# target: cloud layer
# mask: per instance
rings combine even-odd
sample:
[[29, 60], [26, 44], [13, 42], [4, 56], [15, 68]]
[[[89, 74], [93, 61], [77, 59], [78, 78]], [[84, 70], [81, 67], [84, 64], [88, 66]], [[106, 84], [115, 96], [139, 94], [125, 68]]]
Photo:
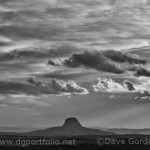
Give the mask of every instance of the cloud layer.
[[77, 51], [75, 47], [71, 46], [63, 46], [59, 47], [59, 45], [57, 48], [53, 49], [50, 47], [49, 49], [49, 46], [45, 47], [44, 46], [42, 47], [35, 47], [21, 48], [15, 49], [8, 52], [6, 52], [0, 53], [0, 62], [6, 61], [10, 61], [18, 59], [24, 60], [28, 60], [30, 59], [35, 60], [39, 59], [38, 60], [42, 59], [51, 58], [58, 58], [66, 56], [73, 53], [75, 51]]
[[52, 41], [76, 43], [76, 45], [84, 45], [85, 47], [89, 45], [92, 47], [103, 47], [110, 48], [137, 47], [141, 46], [148, 45], [150, 32], [149, 27], [149, 8], [150, 8], [148, 0], [135, 0], [131, 2], [128, 0], [93, 0], [92, 2], [88, 0], [79, 0], [75, 1], [63, 0], [50, 0], [52, 1], [44, 0], [31, 0], [29, 1], [25, 0], [1, 1], [0, 22], [1, 22], [0, 31], [2, 35], [10, 38], [14, 42], [30, 40], [39, 40], [40, 42], [45, 41]]
[[[86, 0], [32, 0], [0, 0], [0, 49], [0, 67], [1, 79], [5, 79], [7, 81], [0, 81], [0, 94], [18, 94], [20, 93], [32, 95], [49, 94], [54, 94], [58, 95], [64, 93], [88, 93], [87, 89], [81, 87], [74, 82], [70, 82], [57, 80], [52, 80], [48, 82], [41, 82], [35, 81], [31, 83], [26, 81], [22, 82], [18, 82], [19, 79], [36, 76], [37, 80], [45, 80], [45, 78], [56, 78], [64, 80], [75, 78], [78, 75], [79, 82], [82, 82], [83, 76], [88, 69], [91, 72], [90, 81], [98, 77], [101, 72], [104, 76], [108, 73], [112, 73], [119, 77], [128, 75], [132, 78], [143, 76], [149, 77], [150, 75], [148, 68], [149, 53], [140, 52], [138, 56], [136, 53], [136, 49], [134, 54], [127, 48], [132, 48], [149, 45], [150, 40], [149, 37], [150, 33], [149, 24], [150, 6], [148, 0], [123, 0], [92, 0], [94, 1]], [[124, 83], [120, 87], [125, 88], [130, 91], [134, 91], [134, 85], [125, 79]], [[62, 62], [63, 65], [60, 65], [56, 62]], [[102, 49], [112, 49], [103, 51]], [[146, 56], [147, 60], [144, 58], [141, 56]], [[97, 52], [93, 50], [97, 48]], [[87, 49], [89, 51], [82, 52]], [[121, 49], [128, 49], [128, 51]], [[49, 67], [51, 66], [58, 66], [56, 67]], [[114, 49], [119, 51], [112, 50]]]
[[89, 92], [86, 89], [79, 86], [73, 81], [69, 81], [67, 82], [59, 80], [54, 80], [54, 79], [48, 82], [36, 81], [31, 78], [26, 82], [22, 82], [4, 81], [0, 81], [0, 94], [6, 95], [9, 94], [18, 94], [35, 95], [35, 96], [42, 95], [47, 95], [51, 94], [58, 95], [66, 95], [75, 93], [78, 94], [86, 94]]

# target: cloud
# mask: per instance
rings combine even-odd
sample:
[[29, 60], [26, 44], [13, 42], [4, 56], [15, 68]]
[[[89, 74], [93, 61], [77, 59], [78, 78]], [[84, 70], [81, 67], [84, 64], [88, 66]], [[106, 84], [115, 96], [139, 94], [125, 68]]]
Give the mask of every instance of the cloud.
[[12, 44], [14, 42], [10, 41], [12, 40], [3, 36], [0, 36], [0, 46], [8, 46]]
[[67, 82], [61, 80], [57, 80], [53, 79], [51, 82], [52, 87], [55, 89], [57, 90], [55, 91], [60, 91], [65, 93], [69, 93], [84, 94], [88, 94], [89, 93], [88, 90], [82, 87], [78, 86], [75, 82], [71, 80]]
[[126, 80], [123, 82], [124, 88], [125, 86], [127, 90], [131, 91], [135, 91], [136, 89], [135, 85], [130, 81]]
[[[48, 42], [52, 45], [58, 46], [65, 42], [71, 45], [78, 45], [91, 50], [84, 53], [80, 50], [75, 49], [71, 47], [65, 47], [52, 50], [50, 45], [48, 49], [42, 48], [36, 48], [18, 49], [10, 52], [0, 53], [0, 66], [1, 78], [14, 78], [31, 76], [31, 74], [41, 74], [44, 76], [35, 76], [41, 78], [48, 77], [61, 78], [59, 79], [75, 78], [76, 74], [75, 73], [69, 74], [67, 73], [56, 75], [53, 71], [65, 68], [75, 72], [74, 68], [81, 67], [77, 69], [87, 68], [92, 72], [99, 73], [94, 70], [118, 74], [126, 73], [127, 65], [144, 64], [148, 63], [144, 58], [124, 51], [116, 51], [112, 50], [96, 52], [91, 52], [94, 49], [110, 48], [112, 49], [116, 48], [137, 47], [140, 45], [144, 45], [149, 44], [149, 37], [150, 33], [149, 24], [149, 5], [141, 2], [146, 0], [132, 0], [134, 1], [126, 0], [123, 1], [119, 0], [70, 0], [72, 1], [64, 0], [21, 0], [0, 0], [2, 9], [0, 11], [0, 32], [3, 38], [0, 38], [0, 46], [4, 47], [5, 51], [7, 45], [11, 49], [10, 43], [15, 45], [13, 46], [28, 44], [32, 44], [34, 45], [43, 43], [43, 45]], [[58, 58], [62, 57], [67, 59], [62, 63], [69, 68], [64, 67], [52, 68], [46, 66], [46, 62], [50, 59], [49, 64], [55, 66], [57, 61], [52, 58]], [[149, 71], [138, 69], [135, 74], [138, 76], [149, 76]], [[83, 78], [78, 77], [79, 81]], [[95, 44], [99, 42], [99, 46]]]
[[8, 46], [12, 44], [13, 43], [6, 42], [4, 41], [0, 41], [0, 46]]
[[4, 105], [6, 106], [10, 105], [15, 106], [19, 106], [24, 107], [29, 106], [27, 107], [36, 106], [42, 107], [43, 106], [45, 107], [50, 105], [48, 104], [43, 101], [40, 100], [44, 98], [44, 96], [37, 96], [39, 97], [31, 95], [17, 94], [8, 94], [6, 95], [0, 95], [0, 105]]
[[48, 78], [52, 78], [62, 80], [74, 80], [79, 81], [79, 79], [83, 78], [84, 80], [86, 76], [93, 76], [95, 73], [89, 71], [85, 71], [85, 70], [80, 72], [74, 71], [76, 72], [72, 71], [74, 72], [67, 71], [68, 69], [64, 71], [64, 69], [62, 70], [57, 70], [53, 72], [47, 73], [43, 73], [36, 75], [38, 74], [32, 74], [36, 77]]
[[121, 74], [125, 72], [125, 68], [124, 70], [119, 67], [119, 65], [123, 63], [136, 64], [146, 64], [147, 62], [147, 60], [143, 58], [140, 58], [138, 55], [125, 52], [121, 52], [113, 50], [107, 50], [103, 51], [94, 51], [90, 52], [86, 51], [83, 53], [77, 54], [73, 54], [70, 58], [65, 60], [63, 63], [64, 65], [68, 67], [72, 67], [73, 68], [82, 66], [92, 68], [97, 70], [102, 71], [119, 74]]
[[146, 97], [141, 97], [141, 100], [150, 100], [150, 96], [144, 96]]
[[134, 70], [136, 71], [135, 76], [139, 76], [137, 77], [142, 76], [150, 77], [150, 71], [145, 68], [139, 67], [141, 68], [135, 68]]
[[46, 9], [46, 13], [52, 15], [56, 17], [65, 18], [67, 19], [68, 18], [74, 17], [76, 12], [72, 9], [65, 7], [58, 7], [56, 8], [48, 8]]
[[44, 0], [36, 0], [38, 1], [33, 0], [29, 1], [25, 0], [12, 0], [14, 1], [0, 2], [0, 3], [5, 5], [6, 8], [10, 9], [10, 11], [3, 11], [0, 15], [0, 23], [2, 23], [0, 27], [0, 33], [6, 37], [10, 37], [14, 39], [19, 41], [22, 40], [36, 40], [47, 41], [51, 40], [56, 41], [64, 38], [60, 38], [65, 36], [64, 34], [69, 32], [69, 31], [66, 27], [68, 23], [66, 23], [66, 19], [72, 19], [75, 15], [74, 10], [70, 8], [66, 7], [61, 7], [61, 5], [54, 6], [49, 4], [50, 2], [48, 3]]
[[82, 66], [95, 69], [101, 71], [109, 72], [112, 73], [121, 74], [125, 72], [124, 70], [120, 68], [112, 62], [106, 58], [103, 54], [103, 53], [96, 51], [91, 52], [85, 51], [84, 53], [78, 54], [73, 54], [70, 58], [65, 60], [63, 63], [64, 65], [68, 67], [72, 67], [73, 68]]
[[131, 64], [146, 64], [147, 60], [143, 58], [140, 58], [137, 54], [133, 54], [125, 52], [118, 51], [112, 50], [108, 50], [103, 52], [104, 56], [112, 60], [113, 61], [120, 63], [124, 63], [127, 62]]
[[48, 73], [55, 70], [56, 69], [62, 69], [60, 68], [52, 68], [50, 72], [50, 67], [47, 65], [46, 64], [48, 59], [52, 60], [53, 61], [57, 64], [59, 64], [59, 60], [64, 57], [67, 56], [71, 55], [77, 48], [76, 48], [72, 46], [64, 46], [58, 45], [54, 48], [49, 45], [48, 46], [46, 45], [40, 46], [36, 45], [38, 46], [28, 46], [24, 48], [18, 48], [13, 50], [1, 52], [0, 55], [0, 66], [1, 78], [6, 78], [4, 79], [11, 78], [16, 78], [24, 77], [25, 78], [29, 76], [31, 77], [31, 74], [35, 74], [33, 75], [39, 74], [43, 74]]
[[[139, 46], [141, 42], [145, 45], [149, 38], [150, 32], [148, 25], [149, 21], [149, 5], [146, 3], [134, 1], [130, 2], [127, 0], [123, 1], [113, 0], [113, 2], [109, 0], [95, 0], [91, 1], [87, 0], [70, 0], [72, 1], [65, 0], [59, 1], [55, 0], [51, 1], [45, 0], [29, 0], [31, 1], [23, 0], [14, 0], [12, 1], [8, 0], [6, 1], [0, 1], [4, 10], [2, 15], [0, 16], [2, 24], [0, 28], [0, 31], [3, 35], [14, 38], [16, 40], [30, 40], [55, 41], [59, 41], [63, 43], [65, 41], [73, 43], [77, 42], [83, 46], [87, 47], [86, 46], [89, 42], [93, 43], [103, 41], [108, 41], [104, 44], [100, 44], [100, 46], [105, 47], [113, 48], [120, 47], [122, 48], [130, 46], [132, 47]], [[144, 44], [141, 40], [145, 41]], [[93, 47], [96, 45], [90, 45]], [[140, 40], [136, 42], [135, 40]]]
[[11, 61], [15, 59], [25, 59], [29, 60], [27, 59], [37, 60], [47, 58], [58, 58], [70, 55], [71, 54], [75, 51], [80, 51], [80, 49], [75, 48], [77, 47], [71, 46], [67, 46], [67, 45], [65, 46], [59, 46], [55, 48], [52, 48], [48, 46], [46, 47], [28, 47], [15, 49], [8, 52], [6, 52], [0, 53], [0, 61]]
[[57, 64], [53, 61], [49, 59], [47, 63], [47, 65], [54, 66], [59, 66], [59, 64]]
[[14, 38], [27, 39], [25, 40], [33, 39], [50, 40], [55, 40], [57, 36], [58, 37], [61, 34], [65, 33], [65, 29], [61, 28], [57, 26], [53, 26], [53, 27], [48, 26], [48, 25], [43, 28], [44, 25], [42, 24], [35, 25], [35, 24], [31, 26], [27, 25], [12, 25], [4, 26], [0, 26], [0, 30], [1, 34], [2, 34], [9, 37], [9, 36]]
[[35, 80], [31, 78], [32, 79], [28, 79], [27, 82], [22, 82], [4, 81], [0, 81], [0, 94], [6, 95], [9, 94], [15, 94], [15, 95], [19, 94], [32, 95], [36, 96], [41, 95], [48, 95], [52, 94], [57, 95], [75, 94], [87, 94], [88, 92], [88, 90], [78, 85], [74, 81], [70, 81], [66, 82], [61, 80], [55, 80], [53, 79], [48, 82], [36, 81]]
[[136, 91], [136, 89], [134, 85], [131, 81], [124, 81], [123, 84], [121, 84], [117, 82], [116, 82], [110, 78], [98, 78], [98, 83], [94, 85], [93, 86], [93, 91], [96, 92], [112, 92], [116, 93], [121, 92], [131, 92]]

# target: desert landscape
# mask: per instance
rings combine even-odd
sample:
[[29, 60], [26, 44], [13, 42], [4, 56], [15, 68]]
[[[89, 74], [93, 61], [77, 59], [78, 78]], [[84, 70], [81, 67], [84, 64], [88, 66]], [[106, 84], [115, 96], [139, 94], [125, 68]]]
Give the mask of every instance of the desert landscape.
[[[67, 118], [62, 126], [54, 127], [43, 130], [31, 131], [32, 132], [22, 133], [12, 133], [6, 132], [0, 133], [0, 140], [1, 148], [14, 149], [32, 149], [43, 150], [54, 149], [58, 150], [62, 149], [75, 150], [85, 150], [89, 149], [104, 150], [138, 150], [142, 149], [144, 150], [148, 150], [150, 146], [150, 135], [144, 135], [144, 131], [143, 134], [131, 134], [131, 133], [136, 131], [131, 129], [126, 134], [122, 134], [123, 130], [125, 133], [125, 129], [109, 129], [108, 131], [104, 131], [99, 129], [95, 129], [83, 127], [77, 119], [73, 117], [70, 118]], [[116, 134], [115, 131], [118, 132], [120, 131], [120, 134]], [[141, 129], [139, 132], [143, 133], [141, 131]], [[114, 131], [115, 132], [110, 132], [110, 131]]]

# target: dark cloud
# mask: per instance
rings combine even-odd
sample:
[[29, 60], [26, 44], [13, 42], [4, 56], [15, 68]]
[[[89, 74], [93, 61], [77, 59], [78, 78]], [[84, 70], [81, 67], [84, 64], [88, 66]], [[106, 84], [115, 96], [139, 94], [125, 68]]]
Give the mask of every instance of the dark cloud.
[[10, 61], [16, 58], [17, 56], [15, 51], [11, 51], [13, 52], [10, 52], [6, 53], [8, 52], [4, 53], [0, 53], [0, 61]]
[[149, 62], [150, 55], [149, 50], [150, 52], [150, 46], [141, 46], [143, 47], [133, 48], [126, 50], [131, 52], [129, 53], [133, 53], [148, 59]]
[[29, 78], [27, 82], [22, 82], [4, 81], [0, 81], [0, 94], [6, 95], [7, 94], [19, 94], [34, 95], [36, 96], [46, 94], [46, 95], [53, 94], [59, 95], [64, 94], [70, 94], [74, 93], [79, 94], [86, 94], [89, 92], [86, 89], [79, 86], [73, 81], [69, 81], [67, 82], [60, 80], [55, 80], [53, 79], [48, 82], [36, 81], [35, 80], [31, 78], [30, 80]]
[[9, 52], [0, 53], [0, 62], [5, 61], [11, 61], [17, 59], [31, 59], [29, 58], [34, 59], [32, 58], [36, 59], [51, 58], [52, 58], [68, 56], [68, 55], [74, 53], [72, 52], [77, 51], [77, 48], [76, 48], [72, 46], [62, 46], [54, 49], [42, 48], [30, 48], [16, 49]]
[[48, 60], [47, 65], [54, 66], [58, 66], [60, 65], [51, 60]]
[[117, 66], [107, 58], [104, 56], [102, 52], [95, 51], [93, 52], [89, 52], [85, 51], [84, 53], [78, 54], [73, 54], [70, 58], [65, 60], [63, 63], [65, 66], [70, 67], [74, 67], [72, 68], [83, 66], [95, 69], [101, 71], [109, 72], [112, 73], [121, 74], [125, 72], [125, 71]]
[[135, 85], [130, 81], [126, 80], [123, 82], [124, 86], [128, 89], [126, 90], [132, 91], [136, 91]]
[[104, 51], [103, 53], [105, 56], [106, 57], [112, 60], [113, 61], [121, 63], [123, 63], [127, 62], [131, 64], [146, 64], [147, 60], [146, 62], [146, 59], [142, 58], [141, 59], [138, 55], [124, 52], [111, 50], [106, 50], [108, 51]]
[[136, 71], [135, 75], [138, 76], [143, 76], [150, 77], [150, 71], [145, 68], [135, 68], [134, 70]]
[[94, 51], [90, 52], [86, 51], [83, 53], [77, 54], [73, 54], [70, 58], [65, 60], [63, 63], [65, 66], [70, 67], [74, 67], [72, 68], [83, 66], [103, 71], [108, 72], [119, 74], [123, 73], [125, 72], [125, 68], [124, 70], [119, 67], [122, 63], [137, 64], [146, 64], [147, 62], [147, 60], [143, 58], [140, 58], [138, 55], [130, 53], [118, 51], [112, 50], [107, 50], [103, 51]]
[[0, 46], [8, 46], [12, 44], [13, 43], [9, 42], [0, 41]]

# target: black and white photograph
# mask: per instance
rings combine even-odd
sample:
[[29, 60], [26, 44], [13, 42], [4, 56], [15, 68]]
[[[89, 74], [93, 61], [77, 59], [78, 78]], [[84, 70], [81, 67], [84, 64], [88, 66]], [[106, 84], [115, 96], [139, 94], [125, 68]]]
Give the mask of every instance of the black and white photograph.
[[0, 149], [13, 150], [116, 150], [150, 150], [150, 0], [0, 0]]

